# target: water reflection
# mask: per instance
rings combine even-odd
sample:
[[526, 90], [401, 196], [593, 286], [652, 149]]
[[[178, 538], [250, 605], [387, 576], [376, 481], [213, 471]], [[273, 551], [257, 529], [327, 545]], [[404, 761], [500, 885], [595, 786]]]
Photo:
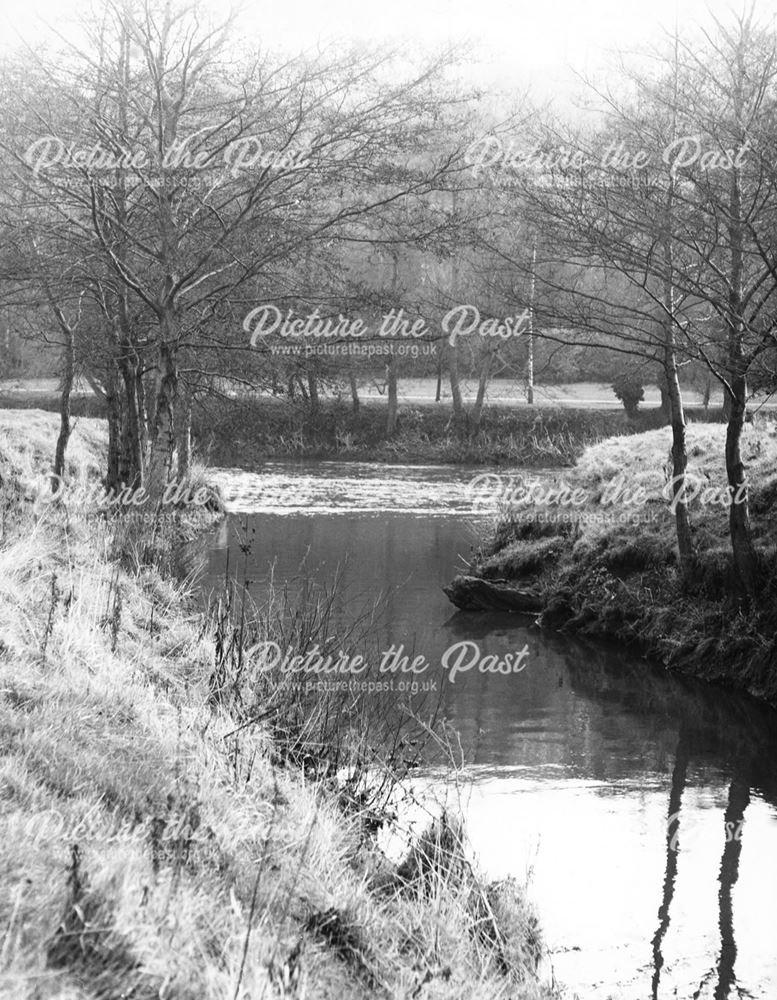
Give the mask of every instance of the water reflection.
[[718, 978], [715, 994], [715, 1000], [726, 1000], [730, 994], [730, 990], [736, 979], [734, 972], [737, 954], [737, 949], [734, 932], [732, 889], [739, 877], [739, 864], [743, 844], [742, 837], [728, 835], [742, 829], [745, 811], [750, 802], [749, 784], [737, 773], [731, 782], [725, 817], [726, 821], [726, 841], [720, 868], [719, 921], [721, 941], [721, 947], [717, 970]]
[[652, 979], [652, 1000], [658, 1000], [661, 971], [664, 964], [662, 944], [669, 927], [671, 906], [677, 875], [682, 796], [685, 788], [690, 757], [690, 743], [687, 733], [687, 727], [681, 722], [677, 740], [677, 745], [671, 779], [667, 819], [666, 862], [661, 903], [658, 912], [658, 926], [652, 942], [654, 969]]

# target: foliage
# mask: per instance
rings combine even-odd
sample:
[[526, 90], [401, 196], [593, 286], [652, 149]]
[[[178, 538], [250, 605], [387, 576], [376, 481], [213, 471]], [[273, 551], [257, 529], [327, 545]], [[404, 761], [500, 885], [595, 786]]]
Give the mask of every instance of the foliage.
[[644, 398], [644, 388], [641, 378], [633, 373], [627, 372], [618, 374], [612, 383], [612, 389], [616, 397], [623, 403], [626, 413], [631, 417], [635, 416], [639, 404]]

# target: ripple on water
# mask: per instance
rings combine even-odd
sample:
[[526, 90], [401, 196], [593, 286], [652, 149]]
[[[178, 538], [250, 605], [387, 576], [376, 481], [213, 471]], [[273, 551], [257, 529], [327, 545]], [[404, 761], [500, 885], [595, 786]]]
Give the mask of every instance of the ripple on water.
[[384, 466], [365, 463], [320, 463], [314, 468], [307, 466], [278, 466], [270, 463], [256, 471], [229, 469], [214, 469], [208, 474], [222, 491], [228, 511], [232, 513], [329, 515], [348, 514], [413, 514], [418, 516], [485, 515], [496, 508], [473, 494], [468, 485], [473, 478], [489, 471], [478, 467], [402, 466]]

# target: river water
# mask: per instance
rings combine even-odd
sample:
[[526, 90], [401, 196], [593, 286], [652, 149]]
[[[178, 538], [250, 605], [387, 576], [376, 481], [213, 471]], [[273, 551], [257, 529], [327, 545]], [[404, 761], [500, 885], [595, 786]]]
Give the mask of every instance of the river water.
[[[522, 616], [457, 612], [440, 589], [465, 563], [489, 519], [470, 497], [465, 484], [483, 469], [275, 461], [254, 472], [216, 470], [231, 513], [209, 539], [204, 586], [216, 588], [227, 573], [237, 572], [260, 602], [271, 580], [294, 589], [328, 587], [338, 578], [334, 613], [346, 623], [369, 612], [375, 658], [392, 648], [424, 658], [423, 682], [436, 686], [444, 716], [458, 729], [466, 759], [463, 807], [471, 845], [488, 877], [516, 876], [536, 905], [550, 954], [544, 972], [584, 1000], [777, 998], [777, 714], [743, 697], [670, 676], [625, 649], [543, 632]], [[517, 669], [505, 674], [478, 670], [478, 657], [495, 656], [503, 664], [509, 652]]]

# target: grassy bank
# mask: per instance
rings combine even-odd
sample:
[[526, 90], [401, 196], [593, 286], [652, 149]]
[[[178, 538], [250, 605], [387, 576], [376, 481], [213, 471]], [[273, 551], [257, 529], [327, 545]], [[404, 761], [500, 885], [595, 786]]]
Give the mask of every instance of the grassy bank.
[[[660, 409], [646, 409], [629, 421], [623, 411], [541, 407], [494, 407], [485, 409], [479, 431], [454, 425], [449, 403], [400, 406], [397, 430], [390, 438], [385, 434], [386, 408], [383, 402], [364, 402], [357, 414], [346, 404], [326, 400], [316, 415], [278, 400], [213, 402], [195, 412], [194, 431], [201, 449], [217, 464], [249, 468], [264, 459], [291, 457], [428, 464], [443, 463], [537, 466], [564, 466], [573, 463], [588, 445], [614, 435], [627, 435], [662, 426], [664, 419]], [[704, 410], [690, 412], [690, 419], [701, 418]]]
[[[56, 421], [49, 413], [0, 413], [0, 470], [3, 510], [0, 574], [0, 876], [0, 995], [15, 998], [184, 998], [192, 1000], [355, 997], [476, 998], [538, 998], [546, 995], [534, 975], [540, 947], [536, 921], [512, 883], [485, 886], [467, 861], [456, 822], [438, 820], [397, 867], [375, 847], [376, 799], [337, 777], [344, 764], [356, 765], [344, 737], [333, 747], [316, 746], [323, 724], [314, 725], [269, 677], [260, 688], [245, 675], [245, 641], [272, 634], [272, 621], [258, 622], [249, 638], [225, 601], [211, 620], [194, 611], [185, 588], [149, 563], [139, 527], [35, 502], [45, 485]], [[102, 422], [81, 419], [69, 447], [69, 475], [98, 476], [106, 438]]]
[[[477, 434], [470, 426], [454, 427], [450, 404], [400, 405], [397, 429], [389, 438], [386, 433], [386, 402], [366, 400], [355, 414], [350, 404], [323, 399], [317, 412], [273, 398], [244, 400], [231, 398], [199, 401], [193, 411], [193, 437], [198, 451], [212, 465], [251, 468], [266, 459], [292, 458], [327, 459], [427, 464], [442, 463], [555, 466], [570, 465], [590, 444], [615, 435], [638, 433], [663, 425], [664, 419], [659, 408], [644, 408], [630, 421], [622, 410], [557, 407], [487, 407]], [[0, 392], [0, 409], [26, 407], [56, 411], [60, 403], [55, 392]], [[75, 416], [97, 417], [105, 415], [102, 402], [93, 395], [76, 395], [71, 406]], [[689, 419], [705, 419], [703, 408], [688, 408]]]
[[[396, 431], [390, 438], [386, 434], [386, 404], [366, 402], [356, 414], [349, 405], [327, 401], [316, 415], [276, 400], [258, 402], [211, 403], [197, 419], [196, 434], [201, 444], [219, 464], [249, 467], [264, 459], [290, 457], [412, 463], [451, 463], [529, 465], [563, 465], [571, 463], [585, 445], [626, 427], [625, 416], [615, 411], [594, 411], [558, 409], [494, 408], [485, 412], [477, 434], [466, 426], [455, 428], [449, 404], [430, 404], [400, 408]], [[641, 419], [650, 421], [647, 411]]]
[[[560, 477], [585, 503], [575, 508], [552, 497], [548, 504], [505, 505], [471, 567], [472, 576], [498, 588], [519, 586], [540, 597], [544, 626], [618, 639], [630, 643], [674, 669], [745, 690], [777, 707], [777, 424], [761, 420], [745, 429], [742, 452], [752, 486], [751, 507], [753, 530], [765, 581], [756, 605], [746, 609], [734, 596], [734, 576], [727, 530], [728, 510], [721, 500], [720, 485], [726, 482], [723, 461], [725, 426], [692, 424], [688, 428], [689, 473], [697, 496], [689, 502], [696, 556], [690, 580], [682, 580], [678, 571], [673, 516], [662, 493], [671, 473], [669, 429], [654, 430], [637, 436], [613, 438], [587, 449], [575, 466]], [[628, 492], [643, 486], [646, 503], [608, 501], [619, 479]], [[702, 492], [716, 486], [714, 494]]]

